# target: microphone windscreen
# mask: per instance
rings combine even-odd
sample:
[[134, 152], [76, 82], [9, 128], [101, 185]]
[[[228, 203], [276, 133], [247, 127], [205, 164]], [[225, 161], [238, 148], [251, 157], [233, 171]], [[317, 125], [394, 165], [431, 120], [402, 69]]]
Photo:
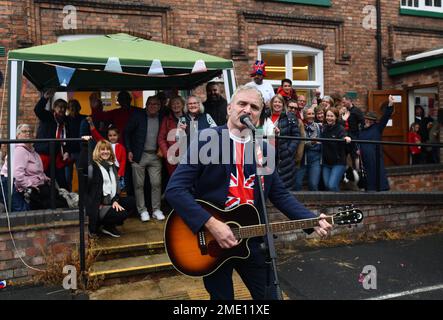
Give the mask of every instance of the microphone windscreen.
[[240, 118], [240, 122], [243, 124], [247, 125], [246, 119], [248, 119], [250, 122], [250, 120], [249, 116], [245, 114], [246, 115], [242, 115]]

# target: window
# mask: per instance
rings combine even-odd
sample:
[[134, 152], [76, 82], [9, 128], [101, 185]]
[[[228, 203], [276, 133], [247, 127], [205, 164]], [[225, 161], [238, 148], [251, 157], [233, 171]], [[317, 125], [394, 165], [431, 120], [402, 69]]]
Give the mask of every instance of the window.
[[258, 59], [266, 62], [266, 77], [265, 81], [269, 81], [275, 88], [280, 87], [282, 79], [287, 78], [293, 82], [293, 87], [297, 89], [297, 93], [310, 95], [311, 89], [319, 89], [323, 94], [323, 51], [318, 49], [298, 45], [279, 44], [259, 45], [258, 52]]
[[418, 4], [419, 0], [402, 0], [401, 2], [402, 6], [413, 7], [418, 7]]
[[282, 2], [295, 3], [308, 5], [319, 6], [325, 6], [330, 7], [331, 5], [331, 0], [269, 0], [267, 1]]
[[441, 7], [441, 0], [425, 0], [425, 6], [436, 7]]
[[423, 16], [428, 17], [439, 18], [443, 18], [443, 13], [442, 0], [400, 0], [400, 14], [407, 15]]

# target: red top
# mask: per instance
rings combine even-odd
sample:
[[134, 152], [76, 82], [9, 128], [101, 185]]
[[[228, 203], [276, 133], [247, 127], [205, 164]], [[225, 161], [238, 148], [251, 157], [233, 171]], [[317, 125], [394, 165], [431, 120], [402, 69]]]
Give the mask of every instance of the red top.
[[348, 119], [344, 121], [344, 127], [346, 132], [350, 131], [349, 130], [349, 121], [348, 123], [349, 117]]
[[280, 116], [280, 114], [273, 113], [271, 119], [274, 124], [277, 122]]
[[[418, 133], [414, 132], [409, 132], [408, 135], [408, 142], [411, 143], [421, 143], [421, 137]], [[421, 147], [419, 146], [410, 146], [409, 149], [410, 149], [410, 153], [414, 155], [416, 154], [420, 154], [421, 152]]]
[[277, 94], [281, 95], [286, 101], [291, 100], [297, 100], [297, 95], [295, 90], [291, 88], [290, 92], [288, 93], [287, 93], [282, 89], [284, 88], [280, 86], [277, 90]]

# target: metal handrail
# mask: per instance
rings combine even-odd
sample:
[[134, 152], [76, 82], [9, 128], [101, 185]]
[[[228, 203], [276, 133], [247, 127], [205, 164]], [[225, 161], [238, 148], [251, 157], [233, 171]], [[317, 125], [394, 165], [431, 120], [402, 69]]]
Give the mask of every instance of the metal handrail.
[[[434, 147], [443, 148], [443, 143], [436, 144], [426, 143], [419, 143], [421, 144], [405, 142], [385, 141], [367, 140], [351, 139], [351, 143], [374, 144], [390, 145], [409, 146], [415, 146]], [[275, 138], [276, 139], [299, 140], [327, 142], [338, 142], [345, 143], [345, 139], [323, 138], [308, 138], [288, 136], [263, 136], [263, 139]]]
[[[86, 282], [87, 280], [85, 276], [86, 272], [86, 258], [85, 239], [84, 234], [85, 230], [84, 226], [85, 222], [84, 205], [85, 185], [86, 187], [87, 176], [88, 170], [83, 170], [86, 168], [77, 168], [78, 172], [79, 190], [79, 229], [80, 233], [79, 238], [79, 249], [80, 269], [80, 273], [86, 288]], [[79, 142], [88, 143], [88, 168], [91, 163], [91, 158], [92, 150], [90, 140], [86, 140], [81, 138], [69, 138], [59, 139], [53, 138], [51, 139], [0, 139], [0, 144], [15, 144], [24, 143], [47, 142], [50, 144], [50, 160], [51, 158], [50, 174], [51, 182], [55, 181], [55, 142]], [[51, 183], [51, 209], [56, 210], [55, 199], [55, 183]], [[8, 197], [12, 197], [12, 192], [9, 192]]]

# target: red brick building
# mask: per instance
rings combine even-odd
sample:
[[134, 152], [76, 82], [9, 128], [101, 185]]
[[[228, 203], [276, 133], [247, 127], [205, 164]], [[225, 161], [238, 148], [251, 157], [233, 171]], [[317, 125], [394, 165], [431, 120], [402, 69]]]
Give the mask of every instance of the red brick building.
[[[443, 66], [441, 54], [434, 55], [431, 63], [414, 67], [393, 71], [396, 67], [390, 65], [412, 55], [443, 46], [443, 8], [440, 0], [362, 1], [328, 0], [236, 0], [229, 1], [199, 0], [190, 1], [136, 0], [131, 1], [35, 0], [18, 0], [14, 1], [0, 1], [0, 28], [2, 32], [0, 43], [6, 53], [13, 49], [50, 43], [82, 36], [123, 32], [149, 39], [203, 52], [234, 60], [238, 85], [250, 81], [249, 75], [250, 66], [257, 58], [266, 60], [268, 67], [268, 80], [277, 86], [282, 78], [290, 78], [299, 92], [310, 94], [310, 89], [319, 88], [324, 95], [336, 92], [355, 91], [358, 95], [357, 105], [378, 111], [387, 94], [392, 93], [403, 96], [402, 107], [398, 107], [392, 123], [385, 133], [387, 139], [404, 141], [409, 125], [413, 120], [414, 103], [424, 104], [427, 111], [437, 107], [443, 107]], [[20, 107], [19, 120], [34, 123], [35, 119], [32, 110], [38, 96], [31, 84], [25, 81]], [[400, 152], [398, 148], [390, 151], [387, 163], [403, 164], [407, 162], [406, 148]], [[6, 125], [7, 99], [3, 105], [2, 129]], [[6, 57], [0, 59], [0, 69], [4, 77], [6, 70]], [[381, 20], [377, 21], [378, 4]], [[380, 89], [397, 91], [373, 92]], [[377, 39], [381, 40], [378, 48]]]

